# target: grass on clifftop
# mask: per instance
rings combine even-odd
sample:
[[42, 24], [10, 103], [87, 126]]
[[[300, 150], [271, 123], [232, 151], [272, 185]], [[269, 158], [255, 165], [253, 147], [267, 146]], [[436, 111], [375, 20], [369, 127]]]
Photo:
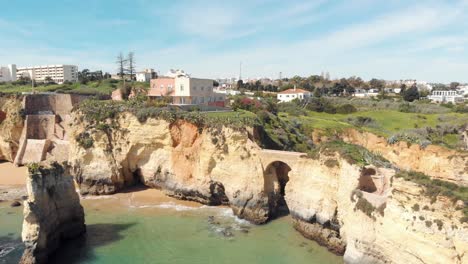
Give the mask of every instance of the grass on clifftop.
[[348, 114], [331, 114], [323, 112], [306, 111], [306, 115], [292, 116], [286, 113], [280, 113], [280, 117], [286, 121], [296, 121], [301, 123], [305, 130], [306, 134], [311, 135], [312, 131], [319, 130], [328, 135], [333, 135], [339, 133], [348, 128], [355, 128], [361, 130], [370, 132], [388, 139], [402, 140], [417, 144], [427, 144], [426, 142], [443, 146], [454, 149], [460, 148], [461, 141], [457, 129], [468, 123], [468, 115], [460, 113], [430, 114], [407, 113], [391, 110], [380, 110], [376, 111], [358, 112]]
[[113, 121], [121, 113], [126, 112], [134, 114], [142, 124], [149, 118], [163, 119], [169, 122], [173, 122], [179, 119], [185, 120], [200, 127], [207, 126], [215, 126], [224, 125], [236, 128], [243, 128], [255, 125], [258, 120], [255, 114], [245, 111], [225, 113], [224, 112], [216, 113], [211, 113], [194, 111], [190, 112], [181, 110], [174, 107], [165, 107], [155, 106], [158, 102], [147, 101], [136, 99], [131, 99], [127, 101], [113, 101], [85, 100], [79, 105], [76, 110], [82, 113], [85, 120], [92, 124], [98, 125], [109, 120]]
[[425, 187], [424, 194], [430, 198], [431, 198], [431, 202], [435, 202], [439, 195], [445, 196], [451, 199], [454, 203], [459, 200], [463, 201], [465, 206], [462, 210], [464, 215], [460, 221], [463, 222], [468, 222], [468, 187], [462, 186], [452, 183], [436, 179], [432, 179], [428, 176], [422, 173], [417, 172], [413, 171], [402, 171], [394, 175], [395, 177], [414, 182]]
[[318, 158], [318, 156], [322, 154], [328, 156], [333, 156], [336, 152], [349, 163], [352, 164], [356, 164], [360, 166], [365, 166], [370, 164], [381, 167], [391, 167], [391, 163], [380, 155], [371, 152], [365, 148], [357, 145], [346, 143], [342, 141], [336, 140], [338, 141], [331, 141], [324, 143], [320, 145], [313, 151], [308, 154], [314, 158]]
[[[54, 84], [48, 85], [40, 84], [35, 87], [35, 91], [40, 92], [49, 92], [66, 93], [73, 94], [106, 96], [110, 95], [112, 91], [122, 86], [122, 81], [118, 80], [108, 79], [104, 79], [104, 80], [89, 82], [86, 84], [74, 83]], [[15, 85], [11, 83], [4, 83], [0, 85], [0, 92], [5, 93], [14, 93], [31, 92], [32, 88], [30, 83], [25, 85]], [[133, 86], [147, 88], [149, 87], [149, 83], [134, 82]]]

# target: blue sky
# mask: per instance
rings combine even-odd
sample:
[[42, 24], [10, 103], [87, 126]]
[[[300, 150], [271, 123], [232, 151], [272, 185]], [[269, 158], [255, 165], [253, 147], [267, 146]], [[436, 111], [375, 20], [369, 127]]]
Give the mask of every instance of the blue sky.
[[115, 72], [114, 59], [119, 52], [135, 51], [138, 68], [155, 68], [163, 73], [172, 68], [181, 68], [195, 76], [212, 78], [239, 76], [239, 61], [243, 62], [243, 77], [277, 77], [280, 71], [285, 76], [318, 74], [327, 70], [333, 78], [353, 76], [360, 76], [364, 78], [403, 79], [412, 78], [437, 82], [461, 81], [468, 82], [468, 0], [445, 1], [377, 0], [328, 0], [304, 1], [288, 0], [208, 1], [92, 0], [75, 1], [27, 0], [22, 1], [0, 0], [0, 65], [15, 63], [19, 66], [42, 64], [75, 64], [80, 67]]

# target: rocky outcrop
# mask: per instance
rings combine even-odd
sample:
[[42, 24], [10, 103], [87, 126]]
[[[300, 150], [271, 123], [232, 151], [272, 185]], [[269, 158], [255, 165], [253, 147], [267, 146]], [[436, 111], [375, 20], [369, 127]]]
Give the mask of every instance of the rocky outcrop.
[[[344, 254], [345, 263], [466, 263], [468, 251], [468, 224], [461, 223], [462, 211], [456, 209], [455, 203], [440, 195], [435, 202], [421, 194], [424, 187], [412, 182], [393, 177], [394, 173], [392, 169], [369, 167], [361, 168], [338, 157], [322, 157], [318, 160], [305, 159], [291, 171], [286, 189], [286, 200], [294, 221], [294, 227], [305, 236], [315, 240], [338, 254]], [[326, 166], [325, 162], [332, 158], [339, 163], [334, 166]]]
[[13, 162], [14, 159], [18, 150], [21, 133], [23, 129], [23, 125], [24, 121], [21, 114], [22, 104], [22, 98], [15, 96], [0, 96], [0, 160], [4, 160], [8, 161]]
[[[354, 129], [346, 129], [337, 136], [346, 142], [362, 146], [373, 152], [378, 153], [394, 164], [398, 164], [398, 167], [405, 170], [411, 170], [421, 172], [433, 178], [453, 182], [460, 185], [468, 186], [468, 153], [452, 150], [436, 145], [430, 145], [424, 148], [421, 147], [417, 144], [412, 144], [405, 142], [398, 142], [390, 145], [386, 139], [369, 132], [361, 131]], [[322, 142], [330, 139], [325, 136], [321, 136], [319, 131], [315, 131], [313, 137], [315, 142]]]
[[[294, 227], [305, 236], [318, 242], [338, 254], [344, 254], [347, 263], [462, 263], [466, 261], [468, 240], [467, 224], [459, 222], [463, 213], [441, 196], [431, 205], [431, 199], [422, 197], [421, 190], [422, 186], [394, 178], [395, 170], [371, 166], [361, 167], [335, 154], [325, 153], [314, 159], [298, 153], [285, 157], [288, 153], [264, 151], [253, 141], [250, 129], [234, 129], [227, 127], [200, 127], [183, 120], [170, 122], [160, 119], [149, 119], [142, 124], [132, 114], [122, 114], [112, 122], [98, 125], [87, 123], [78, 115], [73, 126], [70, 159], [73, 172], [83, 194], [106, 194], [116, 192], [139, 181], [150, 187], [163, 189], [167, 194], [175, 197], [213, 205], [228, 204], [236, 215], [258, 224], [263, 223], [281, 213], [281, 207], [287, 206], [292, 217]], [[88, 144], [79, 143], [85, 137]], [[417, 202], [420, 210], [414, 209]], [[431, 226], [425, 222], [431, 221]]]
[[[268, 218], [268, 201], [263, 191], [263, 170], [258, 153], [261, 149], [250, 139], [248, 129], [235, 129], [224, 127], [202, 129], [188, 122], [180, 121], [170, 123], [160, 119], [148, 119], [143, 125], [132, 114], [124, 114], [117, 119], [113, 129], [103, 131], [90, 126], [76, 117], [73, 128], [69, 161], [82, 194], [111, 194], [127, 186], [140, 182], [150, 187], [163, 189], [168, 195], [212, 205], [229, 203], [238, 215], [257, 223], [264, 223]], [[83, 149], [77, 139], [86, 132], [92, 140], [94, 146]]]
[[20, 263], [24, 264], [35, 263], [46, 263], [49, 255], [56, 250], [64, 240], [71, 239], [79, 236], [85, 232], [84, 215], [83, 207], [80, 204], [79, 197], [75, 190], [73, 179], [61, 165], [56, 163], [46, 166], [30, 165], [27, 183], [28, 197], [24, 204], [24, 217], [22, 233], [22, 239], [26, 248]]

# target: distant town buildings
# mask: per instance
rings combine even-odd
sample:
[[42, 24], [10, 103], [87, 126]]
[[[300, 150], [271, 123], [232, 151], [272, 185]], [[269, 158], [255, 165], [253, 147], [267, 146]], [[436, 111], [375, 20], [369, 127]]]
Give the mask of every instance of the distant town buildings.
[[462, 102], [464, 101], [464, 97], [462, 93], [457, 91], [433, 91], [431, 95], [428, 96], [428, 100], [429, 99], [434, 102], [441, 103], [455, 103]]
[[308, 91], [302, 89], [298, 89], [295, 87], [292, 89], [288, 89], [277, 94], [277, 98], [279, 102], [289, 102], [293, 100], [297, 99], [301, 100], [306, 99], [312, 96], [312, 93]]
[[36, 81], [40, 81], [44, 82], [49, 76], [54, 82], [61, 84], [67, 81], [72, 82], [78, 82], [78, 67], [74, 65], [45, 65], [43, 66], [21, 67], [17, 68], [17, 76], [19, 79], [19, 76], [26, 77]]
[[427, 82], [425, 81], [420, 81], [413, 79], [409, 79], [405, 80], [395, 80], [385, 81], [387, 87], [400, 87], [404, 84], [408, 88], [413, 86], [415, 84], [418, 89], [418, 91], [422, 91], [424, 90], [431, 91], [433, 90], [433, 86]]
[[157, 75], [154, 69], [146, 69], [144, 70], [136, 73], [136, 81], [139, 82], [150, 82], [150, 80], [156, 78]]
[[17, 79], [17, 72], [16, 65], [14, 64], [10, 64], [5, 67], [4, 66], [0, 66], [0, 82], [7, 82], [16, 81]]

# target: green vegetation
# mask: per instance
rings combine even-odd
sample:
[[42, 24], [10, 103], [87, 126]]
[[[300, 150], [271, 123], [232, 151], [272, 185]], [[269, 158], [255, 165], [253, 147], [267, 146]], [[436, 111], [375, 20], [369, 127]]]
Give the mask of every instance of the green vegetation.
[[360, 197], [362, 198], [359, 198], [355, 206], [355, 209], [359, 210], [366, 214], [369, 217], [375, 220], [375, 217], [371, 214], [377, 209], [373, 205], [364, 198]]
[[[463, 186], [459, 186], [453, 183], [448, 182], [435, 179], [433, 180], [428, 176], [422, 173], [411, 171], [401, 171], [395, 175], [395, 177], [414, 182], [424, 187], [423, 194], [427, 196], [431, 199], [431, 202], [435, 202], [439, 195], [445, 196], [451, 199], [454, 203], [459, 200], [463, 201], [465, 205], [468, 204], [468, 187]], [[463, 210], [464, 217], [460, 221], [464, 221], [468, 219], [468, 209], [466, 206]], [[423, 209], [428, 210], [429, 208], [425, 206]]]
[[[399, 141], [404, 141], [415, 144], [418, 144], [424, 147], [430, 144], [435, 144], [454, 149], [463, 149], [463, 142], [459, 132], [468, 122], [468, 115], [461, 113], [439, 111], [441, 113], [434, 114], [420, 113], [415, 110], [413, 111], [403, 112], [396, 110], [368, 110], [355, 112], [347, 114], [329, 113], [325, 112], [309, 111], [299, 105], [294, 106], [292, 103], [284, 105], [280, 103], [279, 110], [286, 110], [277, 114], [283, 120], [301, 124], [304, 134], [311, 135], [314, 130], [319, 130], [323, 135], [332, 136], [341, 133], [344, 129], [351, 128], [370, 132], [388, 139], [389, 143], [395, 143]], [[398, 105], [411, 108], [417, 108], [421, 105], [406, 103], [403, 104], [399, 103]], [[343, 99], [337, 102], [344, 103]], [[336, 101], [335, 97], [330, 101]]]
[[115, 128], [115, 119], [121, 112], [128, 112], [134, 114], [142, 124], [149, 118], [158, 118], [163, 119], [169, 122], [173, 122], [178, 119], [183, 119], [199, 126], [199, 127], [206, 126], [217, 127], [215, 126], [225, 125], [237, 128], [244, 128], [247, 126], [254, 126], [257, 122], [257, 118], [255, 114], [244, 111], [224, 113], [214, 113], [194, 111], [192, 112], [180, 110], [176, 107], [159, 107], [157, 102], [141, 100], [141, 98], [137, 98], [126, 101], [112, 101], [86, 100], [82, 102], [76, 110], [80, 111], [83, 115], [85, 120], [92, 125], [97, 125], [110, 121], [109, 128]]
[[[51, 84], [40, 84], [35, 87], [35, 91], [40, 92], [54, 92], [61, 93], [80, 94], [85, 95], [108, 96], [110, 95], [112, 91], [122, 86], [122, 81], [110, 79], [101, 80], [89, 82], [85, 84], [77, 83]], [[16, 83], [2, 83], [0, 86], [0, 92], [5, 93], [14, 93], [31, 92], [32, 90], [31, 83], [22, 84], [22, 83], [14, 84]], [[149, 83], [144, 83], [134, 82], [133, 84], [135, 88], [149, 88]]]
[[39, 173], [39, 171], [40, 165], [37, 163], [29, 163], [28, 165], [27, 163], [28, 172], [31, 174], [35, 174]]
[[94, 141], [88, 132], [83, 132], [79, 134], [75, 137], [75, 139], [79, 146], [85, 149], [88, 149], [94, 146]]
[[381, 156], [377, 154], [371, 152], [365, 148], [357, 145], [346, 143], [342, 141], [337, 140], [335, 141], [330, 141], [322, 144], [309, 153], [310, 157], [316, 158], [320, 155], [332, 156], [336, 153], [339, 153], [341, 157], [345, 159], [348, 163], [352, 164], [356, 164], [360, 166], [365, 166], [371, 164], [378, 166], [387, 167], [391, 166], [390, 162]]

